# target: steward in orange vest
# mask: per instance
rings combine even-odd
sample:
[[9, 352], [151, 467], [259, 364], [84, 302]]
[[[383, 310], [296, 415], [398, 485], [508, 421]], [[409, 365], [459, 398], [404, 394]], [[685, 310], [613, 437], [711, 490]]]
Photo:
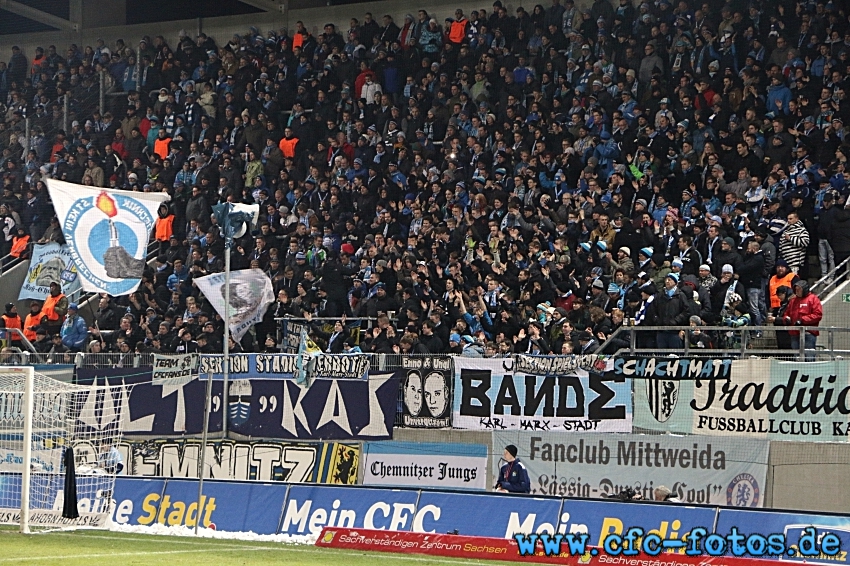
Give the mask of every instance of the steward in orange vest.
[[279, 148], [285, 159], [286, 157], [294, 159], [295, 156], [296, 146], [299, 141], [299, 139], [293, 135], [291, 128], [285, 128], [285, 137], [280, 140], [279, 144]]
[[449, 41], [454, 44], [459, 45], [465, 40], [466, 36], [468, 21], [461, 10], [456, 10], [456, 17], [455, 21], [451, 23], [449, 30]]
[[30, 242], [30, 237], [26, 232], [24, 227], [19, 226], [16, 234], [12, 239], [12, 245], [10, 255], [15, 258], [25, 258], [29, 257], [28, 247]]
[[58, 332], [63, 322], [69, 306], [69, 302], [66, 296], [62, 293], [60, 284], [57, 282], [50, 282], [50, 295], [45, 299], [41, 312], [42, 316], [41, 323], [50, 334], [54, 334]]
[[158, 212], [158, 217], [155, 224], [155, 239], [163, 245], [168, 243], [173, 233], [173, 224], [175, 217], [166, 203], [162, 203], [159, 207]]
[[[5, 307], [5, 312], [2, 316], [6, 329], [12, 329], [23, 330], [23, 324], [21, 319], [17, 312], [16, 304], [12, 303], [7, 303]], [[17, 333], [9, 333], [7, 339], [10, 345], [20, 347], [22, 343], [21, 336]]]
[[162, 159], [164, 159], [168, 156], [169, 152], [169, 146], [172, 140], [171, 138], [167, 137], [167, 134], [164, 128], [159, 130], [158, 137], [154, 141], [154, 153]]
[[36, 339], [36, 329], [40, 324], [42, 316], [41, 312], [42, 302], [38, 300], [32, 300], [30, 303], [30, 312], [26, 318], [23, 331], [24, 335], [29, 341], [34, 342]]

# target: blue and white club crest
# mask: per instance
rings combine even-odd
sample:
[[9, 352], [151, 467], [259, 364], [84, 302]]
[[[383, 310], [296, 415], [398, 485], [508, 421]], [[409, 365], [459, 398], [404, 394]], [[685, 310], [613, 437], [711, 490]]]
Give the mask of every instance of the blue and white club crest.
[[250, 419], [252, 387], [250, 381], [246, 379], [235, 380], [230, 384], [228, 402], [228, 417], [230, 422], [235, 426], [239, 426], [245, 424]]
[[92, 292], [105, 292], [115, 296], [130, 294], [138, 287], [145, 265], [145, 260], [148, 238], [155, 223], [157, 207], [169, 196], [162, 193], [139, 193], [89, 188], [51, 180], [48, 185], [66, 241], [79, 274], [84, 290]]
[[748, 473], [740, 473], [734, 477], [727, 488], [727, 505], [739, 507], [758, 507], [760, 499], [760, 487], [755, 477]]

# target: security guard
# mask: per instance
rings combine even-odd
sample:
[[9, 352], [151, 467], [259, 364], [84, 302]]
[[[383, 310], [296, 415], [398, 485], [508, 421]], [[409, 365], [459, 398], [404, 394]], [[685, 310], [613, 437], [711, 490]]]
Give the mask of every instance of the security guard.
[[45, 300], [41, 310], [42, 316], [41, 325], [51, 334], [58, 333], [61, 327], [68, 310], [69, 302], [67, 298], [62, 292], [59, 282], [50, 282], [49, 295]]
[[[17, 312], [17, 308], [15, 304], [10, 302], [5, 305], [5, 312], [2, 316], [5, 329], [15, 329], [22, 332], [23, 326], [23, 322]], [[22, 343], [21, 336], [18, 332], [9, 332], [7, 338], [9, 345], [20, 347]]]

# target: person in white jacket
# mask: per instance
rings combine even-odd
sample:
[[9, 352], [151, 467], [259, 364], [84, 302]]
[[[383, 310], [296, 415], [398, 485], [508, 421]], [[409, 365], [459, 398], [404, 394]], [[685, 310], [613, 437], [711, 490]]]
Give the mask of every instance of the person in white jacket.
[[375, 104], [375, 93], [379, 94], [382, 93], [382, 86], [378, 83], [374, 82], [374, 78], [372, 75], [368, 75], [362, 88], [360, 98], [366, 99], [367, 104]]

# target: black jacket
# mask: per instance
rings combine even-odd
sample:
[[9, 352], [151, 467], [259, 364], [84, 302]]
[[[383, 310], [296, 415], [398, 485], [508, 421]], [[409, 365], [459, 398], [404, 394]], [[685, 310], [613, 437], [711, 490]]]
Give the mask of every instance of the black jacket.
[[497, 479], [497, 485], [507, 491], [515, 493], [530, 493], [530, 481], [527, 469], [518, 458], [511, 462], [505, 463], [500, 469], [499, 475]]
[[737, 271], [740, 283], [745, 288], [758, 288], [761, 284], [761, 279], [763, 274], [765, 258], [760, 249], [756, 254], [746, 254]]
[[834, 251], [838, 253], [850, 253], [850, 210], [844, 209], [840, 209], [835, 214], [830, 243]]
[[680, 289], [676, 288], [672, 296], [667, 295], [666, 290], [662, 289], [656, 296], [652, 304], [652, 316], [649, 323], [654, 326], [679, 326], [688, 324], [689, 314], [689, 302], [682, 293]]

